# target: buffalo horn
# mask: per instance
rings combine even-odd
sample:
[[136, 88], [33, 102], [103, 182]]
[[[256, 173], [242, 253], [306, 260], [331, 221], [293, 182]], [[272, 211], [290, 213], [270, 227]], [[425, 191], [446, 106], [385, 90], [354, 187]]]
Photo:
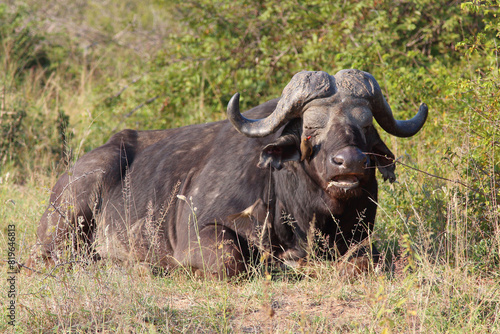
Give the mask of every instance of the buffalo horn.
[[288, 121], [285, 114], [282, 114], [282, 118], [277, 118], [275, 112], [266, 118], [262, 119], [249, 119], [245, 117], [240, 113], [239, 104], [240, 93], [235, 93], [228, 104], [227, 110], [228, 118], [236, 129], [241, 133], [249, 137], [264, 137], [274, 132]]
[[241, 115], [239, 108], [239, 93], [236, 93], [229, 102], [227, 110], [228, 118], [239, 132], [249, 137], [264, 137], [273, 133], [290, 120], [301, 116], [303, 106], [308, 102], [315, 99], [330, 96], [335, 92], [334, 78], [325, 72], [319, 71], [301, 71], [295, 75], [283, 91], [281, 98], [272, 114], [265, 118], [256, 120], [248, 119]]
[[377, 103], [377, 107], [373, 107], [373, 115], [379, 125], [388, 133], [398, 137], [410, 137], [416, 134], [423, 126], [427, 118], [428, 112], [428, 108], [426, 104], [422, 103], [417, 114], [412, 118], [408, 120], [396, 120], [389, 105], [381, 93], [379, 98], [381, 98], [383, 103]]
[[388, 133], [400, 137], [409, 137], [415, 135], [421, 128], [425, 122], [428, 114], [428, 107], [424, 104], [421, 105], [418, 113], [411, 120], [395, 120], [391, 109], [383, 95], [380, 86], [373, 76], [369, 73], [353, 69], [339, 71], [335, 76], [337, 87], [342, 95], [366, 99], [370, 102], [373, 115], [379, 125]]

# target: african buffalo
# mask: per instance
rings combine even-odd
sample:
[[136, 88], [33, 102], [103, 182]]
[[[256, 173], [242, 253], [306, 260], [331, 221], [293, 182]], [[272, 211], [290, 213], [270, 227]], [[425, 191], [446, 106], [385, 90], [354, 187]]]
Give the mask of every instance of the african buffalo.
[[120, 261], [139, 261], [165, 268], [181, 266], [219, 277], [230, 277], [246, 271], [249, 259], [257, 252], [271, 254], [273, 258], [291, 261], [305, 258], [309, 231], [315, 230], [318, 254], [332, 258], [346, 253], [351, 245], [363, 241], [373, 229], [377, 205], [376, 166], [386, 181], [395, 182], [393, 155], [380, 137], [372, 123], [373, 117], [387, 133], [400, 137], [415, 136], [427, 119], [428, 107], [422, 104], [417, 115], [406, 121], [395, 120], [378, 84], [371, 74], [350, 68], [332, 76], [324, 72], [303, 71], [296, 74], [285, 88], [280, 99], [271, 100], [250, 110], [243, 115], [239, 111], [239, 94], [235, 94], [228, 104], [228, 120], [165, 130], [147, 131], [124, 130], [112, 136], [107, 143], [82, 156], [69, 171], [60, 178], [52, 190], [50, 204], [41, 219], [38, 229], [38, 252], [45, 260], [62, 261], [65, 252], [86, 249], [99, 258], [109, 258]]

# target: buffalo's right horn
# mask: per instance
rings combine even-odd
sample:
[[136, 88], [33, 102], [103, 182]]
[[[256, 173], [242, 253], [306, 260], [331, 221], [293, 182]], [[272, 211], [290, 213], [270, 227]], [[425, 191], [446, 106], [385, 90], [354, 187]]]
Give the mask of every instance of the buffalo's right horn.
[[266, 118], [262, 119], [250, 119], [246, 118], [240, 113], [239, 104], [240, 93], [235, 93], [228, 104], [227, 112], [229, 120], [238, 131], [248, 137], [264, 137], [274, 132], [284, 124], [287, 120], [285, 117], [278, 119], [275, 114], [277, 107], [273, 113]]

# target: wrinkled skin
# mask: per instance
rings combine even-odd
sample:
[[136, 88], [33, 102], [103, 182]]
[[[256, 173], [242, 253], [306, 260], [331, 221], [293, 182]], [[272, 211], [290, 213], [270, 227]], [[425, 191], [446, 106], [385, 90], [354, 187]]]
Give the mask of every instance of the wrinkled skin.
[[[322, 72], [311, 72], [313, 80], [320, 73], [322, 85], [309, 87], [294, 76], [281, 98], [267, 102], [245, 113], [240, 125], [253, 119], [264, 119], [262, 123], [271, 124], [269, 116], [281, 108], [289, 113], [265, 132], [256, 127], [245, 133], [233, 119], [219, 122], [158, 131], [142, 131], [125, 130], [116, 134], [104, 145], [84, 155], [71, 169], [60, 178], [52, 190], [51, 203], [42, 217], [38, 230], [39, 244], [34, 252], [46, 260], [57, 262], [63, 259], [61, 254], [68, 249], [86, 250], [98, 258], [109, 258], [120, 261], [140, 261], [169, 269], [181, 265], [219, 278], [232, 276], [245, 272], [254, 252], [272, 253], [275, 258], [296, 261], [306, 257], [308, 236], [314, 228], [318, 243], [317, 254], [329, 258], [345, 254], [351, 246], [365, 240], [373, 228], [376, 212], [377, 193], [376, 168], [391, 182], [395, 181], [393, 155], [382, 141], [373, 125], [374, 101], [386, 101], [368, 89], [379, 87], [365, 71], [340, 72], [334, 77]], [[427, 108], [421, 125], [409, 130], [386, 127], [399, 136], [411, 136], [424, 124]], [[369, 83], [359, 87], [359, 77]], [[296, 92], [305, 86], [306, 93]], [[282, 107], [287, 103], [293, 107]]]

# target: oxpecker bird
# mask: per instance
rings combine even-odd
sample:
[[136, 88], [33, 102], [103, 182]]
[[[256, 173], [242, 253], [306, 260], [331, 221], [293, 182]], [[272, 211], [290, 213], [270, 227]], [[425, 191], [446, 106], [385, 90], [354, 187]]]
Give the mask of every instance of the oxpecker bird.
[[310, 136], [303, 138], [303, 140], [301, 142], [300, 149], [301, 153], [301, 157], [300, 161], [304, 161], [306, 158], [309, 163], [309, 161], [313, 151], [313, 147], [311, 141], [310, 142], [311, 136]]

